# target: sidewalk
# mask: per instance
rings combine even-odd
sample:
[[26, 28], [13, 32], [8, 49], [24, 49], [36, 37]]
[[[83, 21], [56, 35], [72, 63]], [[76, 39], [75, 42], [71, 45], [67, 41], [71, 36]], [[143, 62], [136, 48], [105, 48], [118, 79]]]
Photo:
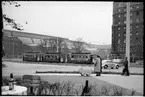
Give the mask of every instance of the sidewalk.
[[143, 76], [137, 75], [124, 76], [118, 75], [114, 75], [102, 74], [102, 75], [98, 77], [94, 77], [96, 78], [110, 83], [123, 87], [128, 89], [132, 89], [135, 90], [140, 93], [144, 94], [143, 90], [144, 86], [143, 84], [144, 84]]

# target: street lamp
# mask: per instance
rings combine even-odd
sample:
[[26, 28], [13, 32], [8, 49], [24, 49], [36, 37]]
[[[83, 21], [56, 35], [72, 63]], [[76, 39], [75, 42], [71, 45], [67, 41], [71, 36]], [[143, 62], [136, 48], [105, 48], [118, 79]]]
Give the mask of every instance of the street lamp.
[[11, 32], [11, 36], [10, 36], [12, 39], [12, 58], [14, 58], [14, 39], [13, 32]]

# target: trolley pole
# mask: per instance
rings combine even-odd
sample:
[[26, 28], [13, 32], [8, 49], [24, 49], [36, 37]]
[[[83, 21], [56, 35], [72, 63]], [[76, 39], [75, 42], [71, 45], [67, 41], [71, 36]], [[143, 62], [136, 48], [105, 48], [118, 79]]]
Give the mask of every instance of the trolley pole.
[[127, 5], [127, 9], [126, 14], [127, 14], [126, 19], [126, 56], [128, 60], [128, 66], [130, 69], [130, 2], [127, 2], [126, 5]]

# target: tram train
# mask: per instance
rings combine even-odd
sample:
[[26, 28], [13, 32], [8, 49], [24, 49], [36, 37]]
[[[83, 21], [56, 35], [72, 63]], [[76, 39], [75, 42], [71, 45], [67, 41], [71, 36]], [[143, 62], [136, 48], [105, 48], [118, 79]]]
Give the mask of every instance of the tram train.
[[26, 52], [24, 53], [23, 54], [23, 61], [27, 61], [40, 62], [50, 62], [65, 63], [85, 63], [92, 64], [93, 62], [93, 55], [90, 53], [69, 53], [65, 54], [61, 53], [48, 53], [32, 52]]

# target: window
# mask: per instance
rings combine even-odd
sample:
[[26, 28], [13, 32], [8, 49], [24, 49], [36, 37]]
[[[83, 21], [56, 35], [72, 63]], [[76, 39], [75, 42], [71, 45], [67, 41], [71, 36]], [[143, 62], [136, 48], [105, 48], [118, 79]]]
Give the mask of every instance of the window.
[[138, 31], [137, 33], [136, 31], [136, 35], [139, 35]]
[[126, 24], [126, 20], [125, 19], [124, 24]]
[[120, 33], [117, 35], [120, 36]]
[[132, 23], [132, 19], [130, 19], [130, 23]]
[[120, 15], [117, 16], [120, 18]]
[[139, 19], [137, 17], [136, 22], [139, 22]]
[[126, 17], [126, 13], [125, 12], [124, 17]]
[[133, 8], [131, 5], [130, 9], [132, 10]]
[[130, 13], [130, 16], [132, 16], [132, 13]]
[[119, 7], [123, 7], [123, 2], [120, 2], [119, 5]]
[[139, 12], [137, 10], [136, 15], [139, 15]]
[[132, 30], [132, 26], [130, 26], [130, 30]]
[[120, 11], [122, 10], [118, 9], [119, 12], [122, 12]]
[[126, 29], [126, 27], [123, 28]]
[[120, 22], [117, 23], [120, 24]]
[[124, 12], [126, 12], [126, 8], [124, 8]]
[[120, 30], [119, 26], [118, 29], [119, 30]]
[[124, 32], [124, 36], [126, 36], [126, 32]]
[[120, 44], [120, 38], [118, 41], [118, 44]]
[[124, 39], [124, 44], [126, 41], [126, 39]]
[[132, 33], [130, 33], [130, 36], [132, 36]]
[[138, 25], [135, 27], [138, 28]]
[[140, 6], [136, 6], [137, 10], [139, 7]]

